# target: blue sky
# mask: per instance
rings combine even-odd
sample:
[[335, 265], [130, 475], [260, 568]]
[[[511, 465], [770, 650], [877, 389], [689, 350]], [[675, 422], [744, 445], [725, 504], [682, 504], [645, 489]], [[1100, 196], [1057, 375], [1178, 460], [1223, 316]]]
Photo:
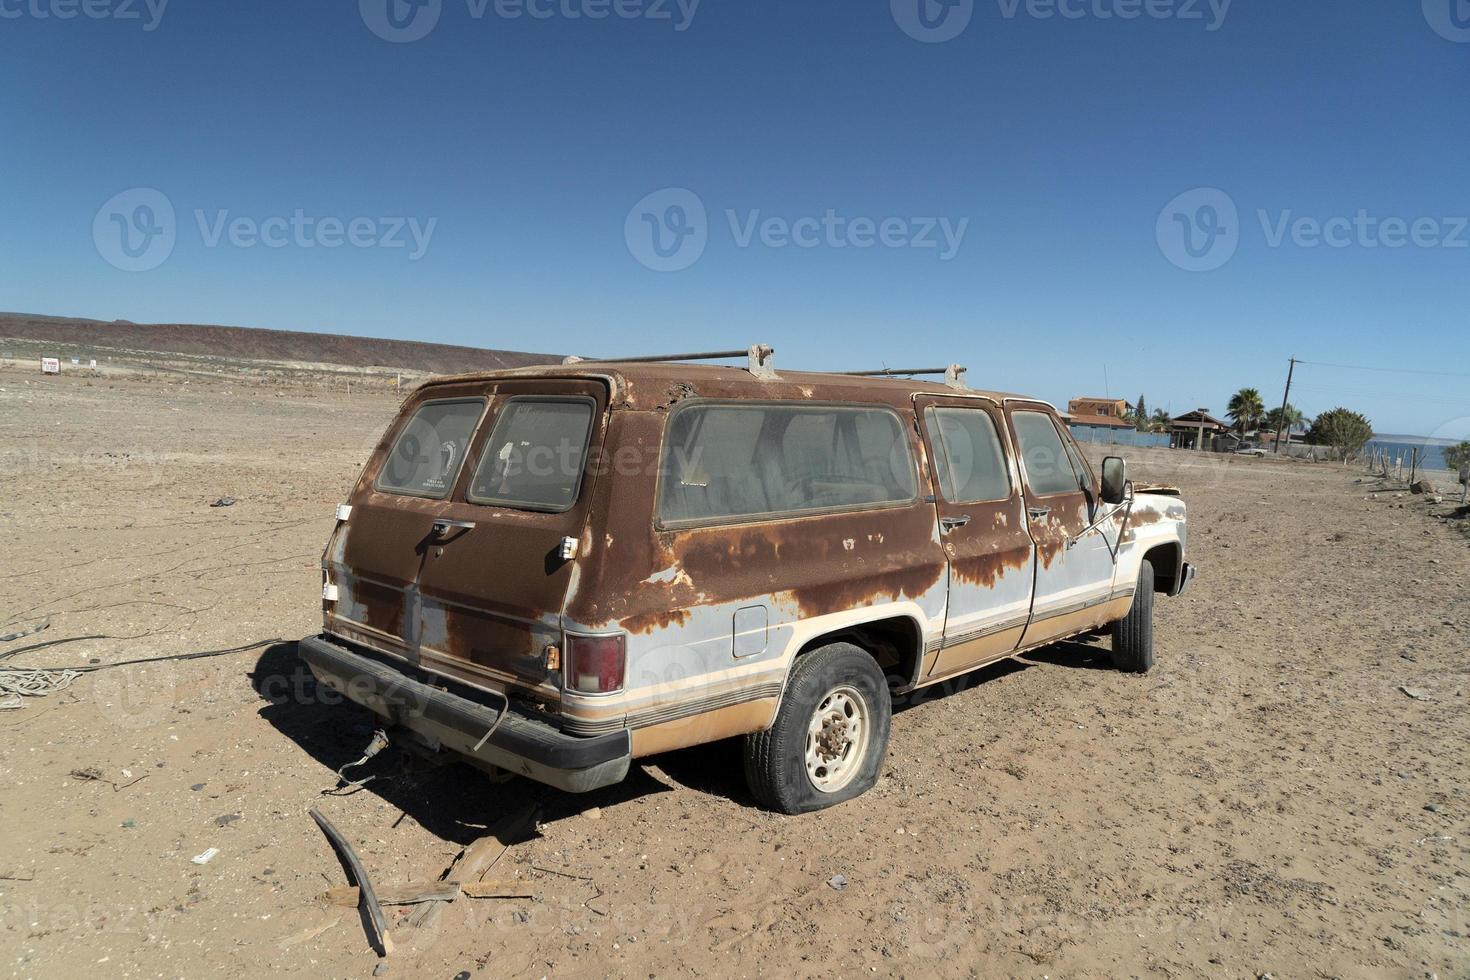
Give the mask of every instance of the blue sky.
[[[779, 365], [837, 369], [965, 362], [972, 383], [1052, 398], [1108, 393], [1182, 411], [1201, 405], [1222, 413], [1230, 392], [1248, 384], [1279, 401], [1287, 359], [1470, 374], [1470, 330], [1466, 329], [1470, 199], [1470, 1], [1234, 0], [802, 0], [416, 0], [224, 3], [178, 0], [0, 0], [0, 160], [6, 219], [0, 230], [0, 309], [145, 321], [223, 323], [606, 355], [774, 343]], [[1470, 434], [1470, 378], [1311, 367], [1299, 368], [1297, 403], [1310, 414], [1341, 404], [1366, 412], [1381, 432]]]

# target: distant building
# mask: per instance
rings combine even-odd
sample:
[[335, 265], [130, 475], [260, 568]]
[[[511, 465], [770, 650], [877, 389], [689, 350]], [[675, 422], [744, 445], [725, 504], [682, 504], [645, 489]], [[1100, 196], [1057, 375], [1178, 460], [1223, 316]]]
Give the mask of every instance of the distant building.
[[1128, 403], [1123, 399], [1080, 397], [1071, 400], [1068, 405], [1068, 414], [1079, 417], [1096, 416], [1120, 420], [1129, 412]]
[[1070, 427], [1084, 427], [1114, 429], [1134, 429], [1134, 424], [1118, 417], [1096, 414], [1077, 414], [1073, 412], [1069, 412], [1062, 415], [1063, 421]]
[[1213, 450], [1216, 446], [1216, 442], [1231, 433], [1231, 426], [1226, 422], [1210, 415], [1204, 407], [1171, 419], [1170, 425], [1171, 435], [1170, 448]]
[[[1281, 436], [1282, 445], [1300, 445], [1306, 443], [1306, 433], [1301, 431], [1284, 431]], [[1277, 437], [1274, 431], [1266, 430], [1259, 433], [1259, 440], [1264, 444], [1270, 444], [1274, 446]]]

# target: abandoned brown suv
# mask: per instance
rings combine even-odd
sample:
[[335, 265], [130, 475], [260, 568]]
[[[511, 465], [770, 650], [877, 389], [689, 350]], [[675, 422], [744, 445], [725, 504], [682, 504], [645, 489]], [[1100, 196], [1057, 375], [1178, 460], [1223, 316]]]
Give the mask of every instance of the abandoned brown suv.
[[1151, 610], [1154, 593], [1178, 594], [1194, 573], [1184, 559], [1185, 507], [1174, 491], [1142, 492], [1127, 483], [1122, 459], [1109, 458], [1098, 480], [1051, 406], [1035, 399], [967, 389], [953, 367], [942, 382], [773, 370], [769, 348], [756, 347], [746, 368], [657, 361], [584, 362], [435, 380], [410, 395], [338, 516], [324, 559], [324, 633], [301, 641], [300, 652], [318, 678], [376, 712], [418, 745], [577, 792], [622, 780], [633, 758], [743, 735], [748, 782], [762, 804], [787, 812], [812, 810], [852, 798], [875, 784], [887, 747], [892, 698], [1047, 643], [1112, 626], [1114, 659], [1122, 670], [1146, 671], [1152, 662]]

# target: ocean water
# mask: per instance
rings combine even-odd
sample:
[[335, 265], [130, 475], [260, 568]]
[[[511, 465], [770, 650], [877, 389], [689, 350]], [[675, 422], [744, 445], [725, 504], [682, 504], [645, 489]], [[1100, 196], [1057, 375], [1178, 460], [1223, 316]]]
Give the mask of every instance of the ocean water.
[[1443, 454], [1444, 447], [1438, 445], [1408, 442], [1394, 442], [1375, 439], [1368, 443], [1369, 450], [1376, 448], [1389, 453], [1391, 457], [1399, 455], [1403, 455], [1405, 468], [1409, 466], [1410, 451], [1416, 447], [1419, 451], [1420, 461], [1419, 465], [1421, 469], [1449, 470]]

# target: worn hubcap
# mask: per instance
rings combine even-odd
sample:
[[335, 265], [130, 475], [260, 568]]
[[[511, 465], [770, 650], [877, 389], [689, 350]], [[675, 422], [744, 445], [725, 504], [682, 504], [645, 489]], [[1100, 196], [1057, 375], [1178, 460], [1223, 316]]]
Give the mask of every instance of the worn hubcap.
[[861, 695], [852, 687], [840, 687], [828, 693], [819, 703], [811, 719], [807, 734], [805, 759], [809, 780], [818, 791], [833, 793], [843, 788], [856, 776], [865, 755], [869, 727], [865, 702]]

